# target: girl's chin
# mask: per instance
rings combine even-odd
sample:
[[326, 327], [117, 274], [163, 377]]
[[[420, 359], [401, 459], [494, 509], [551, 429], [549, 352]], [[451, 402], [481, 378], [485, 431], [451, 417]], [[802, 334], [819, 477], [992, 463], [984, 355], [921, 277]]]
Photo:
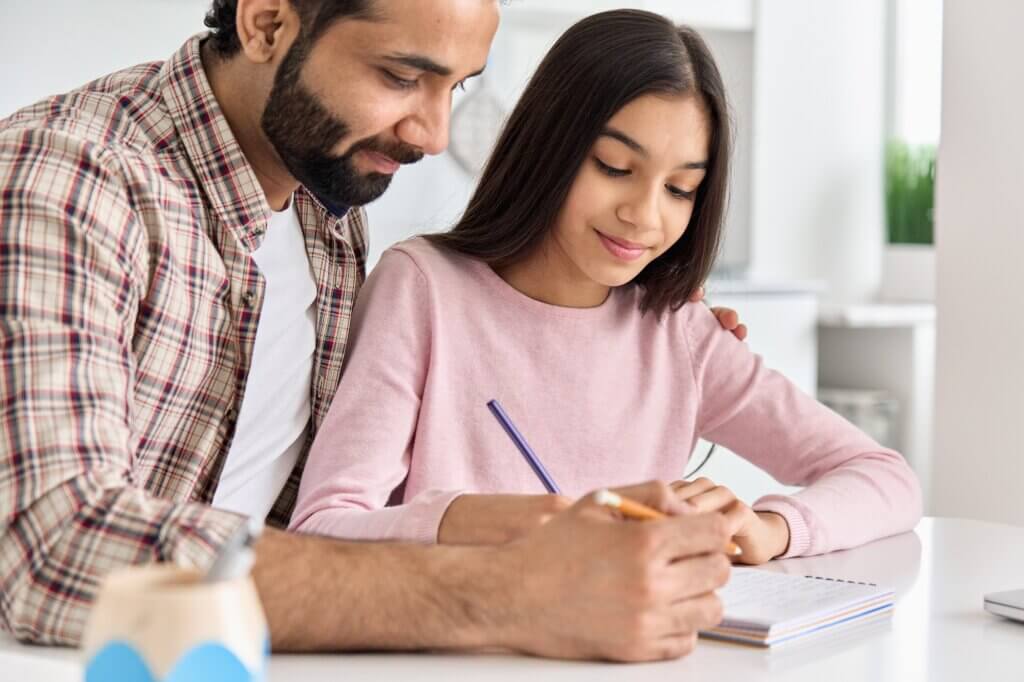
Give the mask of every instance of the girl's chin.
[[599, 276], [592, 278], [594, 282], [610, 288], [615, 288], [623, 286], [632, 282], [641, 270], [631, 271], [627, 273], [617, 269], [615, 272], [604, 272], [599, 274]]

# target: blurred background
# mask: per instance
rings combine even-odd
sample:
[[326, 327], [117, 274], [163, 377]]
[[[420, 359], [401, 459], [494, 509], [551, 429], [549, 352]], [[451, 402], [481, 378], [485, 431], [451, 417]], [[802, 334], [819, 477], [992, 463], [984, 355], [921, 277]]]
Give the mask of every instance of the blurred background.
[[[1024, 331], [1019, 315], [1022, 198], [1015, 186], [1024, 175], [1024, 148], [1018, 126], [1024, 70], [1011, 28], [1024, 20], [1022, 5], [1012, 0], [891, 0], [559, 0], [511, 0], [506, 6], [485, 75], [455, 97], [450, 151], [399, 171], [388, 194], [370, 206], [371, 266], [388, 245], [414, 234], [444, 229], [459, 216], [473, 188], [480, 165], [528, 78], [548, 47], [565, 28], [588, 14], [617, 7], [637, 7], [661, 13], [700, 30], [719, 62], [731, 97], [736, 133], [735, 160], [726, 241], [708, 293], [711, 304], [735, 307], [751, 329], [749, 344], [774, 367], [887, 445], [902, 451], [923, 479], [927, 513], [1024, 522], [1024, 511], [1014, 502], [1024, 482], [1019, 443], [1024, 437], [1024, 364], [1019, 360]], [[0, 115], [129, 64], [167, 58], [189, 35], [201, 31], [206, 0], [4, 0], [5, 22], [0, 28]], [[787, 489], [729, 452], [718, 451], [701, 472], [726, 484], [749, 502], [768, 491]], [[703, 444], [690, 464], [702, 460]]]

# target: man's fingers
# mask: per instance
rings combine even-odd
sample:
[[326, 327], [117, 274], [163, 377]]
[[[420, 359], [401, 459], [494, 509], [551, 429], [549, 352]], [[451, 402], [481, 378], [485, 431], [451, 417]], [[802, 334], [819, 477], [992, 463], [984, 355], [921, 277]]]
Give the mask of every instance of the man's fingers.
[[644, 531], [652, 536], [641, 541], [652, 543], [655, 547], [654, 554], [661, 559], [672, 562], [705, 554], [723, 553], [731, 537], [730, 526], [725, 517], [718, 513], [709, 513], [674, 517], [658, 521], [643, 522], [650, 527]]
[[690, 632], [696, 635], [696, 631], [711, 628], [721, 623], [724, 609], [721, 599], [713, 592], [710, 592], [677, 602], [671, 606], [667, 614], [667, 626], [674, 636], [683, 636]]
[[724, 329], [732, 331], [739, 325], [739, 317], [735, 310], [729, 308], [719, 307], [710, 308], [714, 313], [720, 324]]
[[623, 497], [645, 505], [670, 516], [693, 514], [692, 506], [682, 503], [669, 485], [659, 481], [655, 481], [638, 485], [616, 488], [612, 491]]
[[671, 603], [675, 603], [717, 590], [727, 583], [731, 572], [731, 563], [723, 553], [701, 555], [675, 561], [666, 567], [665, 578], [666, 592], [663, 596]]
[[689, 632], [670, 635], [662, 638], [654, 645], [656, 654], [652, 656], [647, 660], [672, 660], [686, 656], [693, 652], [697, 645], [697, 632]]

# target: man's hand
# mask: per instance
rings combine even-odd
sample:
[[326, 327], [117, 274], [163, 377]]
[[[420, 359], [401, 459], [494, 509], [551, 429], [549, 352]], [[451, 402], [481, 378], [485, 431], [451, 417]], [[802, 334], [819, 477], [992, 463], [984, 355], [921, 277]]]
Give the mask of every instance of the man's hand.
[[727, 520], [732, 539], [743, 551], [742, 555], [736, 558], [737, 563], [756, 565], [766, 562], [786, 552], [790, 538], [788, 524], [782, 516], [771, 512], [755, 512], [746, 504], [740, 500], [726, 487], [717, 485], [707, 478], [699, 478], [692, 482], [678, 481], [672, 484], [677, 499], [691, 505], [696, 513], [721, 512]]
[[643, 661], [676, 658], [693, 650], [698, 631], [719, 623], [723, 607], [713, 591], [726, 583], [731, 567], [724, 553], [730, 527], [721, 513], [694, 515], [676, 500], [671, 489], [661, 482], [621, 489], [617, 492], [672, 515], [662, 520], [640, 522], [622, 519], [615, 511], [596, 504], [591, 494], [521, 539], [500, 548], [501, 566], [513, 566], [520, 584], [512, 588], [506, 645], [535, 655], [574, 659], [591, 658], [622, 661]]
[[[740, 340], [745, 340], [748, 334], [748, 330], [746, 326], [740, 322], [738, 313], [734, 310], [724, 307], [711, 307], [710, 310], [716, 317], [721, 325], [725, 330], [730, 331]], [[690, 298], [691, 302], [696, 303], [700, 302], [704, 299], [705, 291], [701, 286]]]
[[442, 544], [502, 544], [519, 538], [550, 520], [554, 515], [569, 508], [574, 502], [569, 498], [557, 495], [485, 495], [467, 494], [456, 498], [449, 506], [439, 527], [437, 541]]
[[617, 511], [595, 504], [592, 494], [510, 543], [489, 546], [421, 545], [406, 543], [353, 543], [266, 529], [257, 545], [253, 576], [266, 614], [275, 651], [400, 650], [475, 650], [501, 648], [557, 658], [639, 661], [675, 658], [693, 650], [697, 631], [720, 622], [722, 606], [714, 591], [726, 582], [731, 567], [723, 552], [730, 533], [724, 514], [691, 514], [666, 484], [653, 483], [617, 491], [673, 516], [658, 521], [625, 521]]

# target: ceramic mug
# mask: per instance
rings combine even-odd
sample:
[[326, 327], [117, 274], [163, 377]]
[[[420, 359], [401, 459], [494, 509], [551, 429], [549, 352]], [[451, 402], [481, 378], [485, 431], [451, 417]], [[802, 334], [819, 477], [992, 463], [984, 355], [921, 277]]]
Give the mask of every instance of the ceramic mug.
[[203, 582], [200, 572], [163, 564], [156, 564], [119, 570], [106, 579], [92, 608], [83, 641], [86, 663], [85, 682], [264, 682], [270, 635], [254, 584], [249, 576], [214, 582]]

